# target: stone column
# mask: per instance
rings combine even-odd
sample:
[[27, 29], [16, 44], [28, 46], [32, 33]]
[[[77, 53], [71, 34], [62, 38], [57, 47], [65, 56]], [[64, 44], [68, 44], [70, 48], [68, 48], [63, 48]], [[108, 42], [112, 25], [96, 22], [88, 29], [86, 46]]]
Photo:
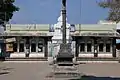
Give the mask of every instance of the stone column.
[[63, 44], [66, 44], [66, 0], [62, 0], [62, 22], [63, 20], [62, 25], [62, 38]]
[[45, 53], [44, 52], [45, 56], [43, 57], [48, 57], [48, 46], [47, 41], [48, 41], [45, 37], [44, 41]]
[[16, 37], [17, 41], [16, 39], [17, 43], [17, 52], [19, 53], [20, 42], [20, 38], [18, 37]]
[[85, 53], [87, 53], [87, 39], [85, 39]]
[[24, 53], [26, 53], [26, 39], [24, 39], [24, 44], [23, 42], [24, 46]]
[[31, 45], [32, 39], [29, 39], [29, 44], [30, 48], [29, 46], [29, 51], [31, 54]]
[[38, 45], [39, 39], [40, 38], [36, 37], [36, 53], [38, 53]]
[[94, 53], [94, 40], [92, 38], [92, 53]]
[[48, 61], [51, 63], [53, 60], [54, 55], [53, 52], [53, 45], [51, 41], [49, 41], [47, 42], [48, 46]]
[[103, 48], [103, 52], [106, 53], [106, 40], [103, 40], [103, 46], [104, 44]]
[[118, 50], [117, 54], [118, 52], [118, 61], [120, 64], [120, 50]]
[[94, 57], [98, 57], [98, 42], [97, 44], [98, 39], [96, 38], [94, 38]]
[[113, 46], [112, 50], [112, 53], [113, 57], [116, 57], [116, 38], [113, 38], [112, 43], [112, 48]]
[[78, 57], [80, 56], [78, 56], [79, 54], [79, 44], [77, 39], [76, 41], [75, 50], [76, 48], [75, 52], [75, 56]]
[[72, 41], [72, 46], [71, 46], [73, 54], [75, 55], [75, 48], [76, 42], [74, 41]]
[[47, 42], [48, 46], [48, 57], [53, 57], [52, 50], [52, 45], [51, 41], [49, 41]]

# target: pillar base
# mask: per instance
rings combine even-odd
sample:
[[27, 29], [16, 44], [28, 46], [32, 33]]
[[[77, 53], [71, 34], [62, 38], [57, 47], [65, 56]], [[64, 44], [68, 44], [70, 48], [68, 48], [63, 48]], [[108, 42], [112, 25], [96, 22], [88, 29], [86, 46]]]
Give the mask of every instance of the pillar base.
[[65, 61], [69, 61], [72, 62], [73, 57], [74, 59], [74, 54], [71, 53], [72, 51], [70, 44], [61, 44], [60, 47], [60, 49], [57, 56], [57, 62], [61, 61], [59, 62], [63, 61], [61, 62]]

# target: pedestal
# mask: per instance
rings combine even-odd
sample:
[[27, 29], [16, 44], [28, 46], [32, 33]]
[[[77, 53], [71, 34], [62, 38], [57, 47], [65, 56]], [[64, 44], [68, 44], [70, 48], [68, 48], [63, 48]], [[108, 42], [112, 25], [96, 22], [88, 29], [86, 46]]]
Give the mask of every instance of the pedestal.
[[73, 57], [74, 59], [74, 54], [72, 54], [72, 50], [70, 44], [61, 44], [60, 47], [60, 49], [57, 56], [57, 62], [72, 62]]

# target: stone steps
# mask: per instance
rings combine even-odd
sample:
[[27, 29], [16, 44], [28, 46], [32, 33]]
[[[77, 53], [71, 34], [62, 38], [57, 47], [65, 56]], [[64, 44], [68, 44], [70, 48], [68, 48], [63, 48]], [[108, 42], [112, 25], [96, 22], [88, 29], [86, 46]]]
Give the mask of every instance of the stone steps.
[[105, 58], [93, 57], [78, 57], [77, 60], [77, 62], [82, 63], [119, 63], [120, 61], [120, 59], [118, 58]]
[[5, 58], [5, 61], [47, 61], [47, 58], [43, 57], [38, 57], [28, 58], [30, 57], [26, 58], [28, 57], [24, 57], [22, 58]]
[[81, 64], [92, 63], [120, 63], [119, 61], [77, 61], [77, 63]]
[[[120, 59], [118, 58], [105, 58], [91, 57], [92, 58], [88, 57], [78, 57], [77, 60], [77, 62], [84, 63], [114, 63], [118, 62], [116, 63], [120, 62]], [[49, 58], [43, 57], [27, 57], [13, 58], [7, 57], [6, 56], [5, 61], [48, 61]]]
[[79, 57], [78, 56], [77, 61], [119, 61], [119, 58], [111, 58], [113, 57], [109, 58], [99, 57]]
[[78, 56], [77, 61], [119, 61], [119, 58], [111, 58], [113, 57], [109, 58], [100, 57], [102, 58], [96, 57], [79, 57]]

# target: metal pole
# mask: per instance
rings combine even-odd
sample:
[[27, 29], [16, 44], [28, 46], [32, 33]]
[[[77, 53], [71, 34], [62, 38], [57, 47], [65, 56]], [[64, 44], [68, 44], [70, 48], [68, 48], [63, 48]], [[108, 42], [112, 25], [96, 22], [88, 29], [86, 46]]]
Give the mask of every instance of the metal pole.
[[63, 20], [62, 24], [62, 28], [63, 34], [62, 33], [63, 39], [62, 37], [63, 43], [64, 44], [66, 44], [66, 0], [62, 0], [62, 22]]

